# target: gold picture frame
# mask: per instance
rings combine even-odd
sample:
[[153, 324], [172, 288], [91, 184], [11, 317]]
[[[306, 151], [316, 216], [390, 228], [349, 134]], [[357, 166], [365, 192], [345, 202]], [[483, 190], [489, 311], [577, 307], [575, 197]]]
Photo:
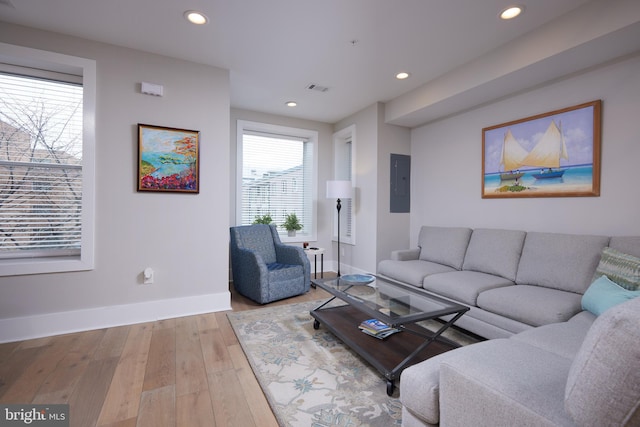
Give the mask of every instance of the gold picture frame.
[[601, 107], [602, 100], [590, 102], [489, 127], [482, 129], [482, 198], [570, 197], [600, 196]]

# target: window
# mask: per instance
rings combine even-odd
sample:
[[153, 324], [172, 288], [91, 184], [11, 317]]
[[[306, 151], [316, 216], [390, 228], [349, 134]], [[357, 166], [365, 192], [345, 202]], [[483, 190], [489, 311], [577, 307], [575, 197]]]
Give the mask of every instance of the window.
[[15, 46], [0, 44], [3, 53], [0, 57], [0, 265], [3, 275], [9, 275], [84, 270], [93, 268], [93, 191], [94, 173], [93, 166], [94, 138], [93, 121], [95, 97], [95, 61]]
[[[284, 241], [316, 239], [316, 224], [315, 201], [317, 197], [317, 132], [308, 130], [238, 120], [238, 168], [237, 223], [241, 225], [248, 225], [253, 223], [258, 216], [270, 215]], [[282, 225], [285, 221], [287, 214], [295, 213], [303, 228], [296, 233], [296, 238], [290, 238]]]
[[[354, 173], [355, 155], [355, 125], [352, 125], [334, 134], [334, 179], [339, 180], [351, 180], [353, 189], [355, 187], [355, 177]], [[355, 245], [356, 238], [355, 231], [355, 211], [354, 213], [355, 200], [352, 198], [341, 201], [342, 207], [340, 213], [341, 217], [340, 242]], [[333, 237], [337, 240], [337, 210], [334, 208], [334, 222]], [[352, 196], [355, 197], [355, 191]]]

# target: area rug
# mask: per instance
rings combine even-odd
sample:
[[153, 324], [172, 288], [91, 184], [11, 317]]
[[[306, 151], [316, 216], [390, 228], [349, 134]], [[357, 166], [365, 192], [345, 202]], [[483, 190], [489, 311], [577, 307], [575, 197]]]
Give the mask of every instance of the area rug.
[[[345, 427], [368, 426], [401, 426], [401, 405], [397, 397], [398, 391], [390, 398], [386, 393], [386, 381], [381, 374], [348, 348], [325, 328], [313, 329], [313, 319], [309, 312], [323, 302], [314, 301], [229, 313], [228, 318], [277, 419], [281, 426]], [[448, 337], [465, 344], [473, 341], [453, 329]]]

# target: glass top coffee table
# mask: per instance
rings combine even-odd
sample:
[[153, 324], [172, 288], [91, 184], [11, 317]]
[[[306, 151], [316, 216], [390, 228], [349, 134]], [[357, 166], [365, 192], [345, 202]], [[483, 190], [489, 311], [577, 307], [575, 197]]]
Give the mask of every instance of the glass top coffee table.
[[[310, 312], [314, 319], [314, 328], [318, 330], [321, 324], [384, 375], [387, 381], [387, 394], [392, 396], [395, 386], [395, 382], [406, 367], [444, 352], [460, 346], [440, 335], [455, 322], [470, 308], [435, 296], [422, 293], [380, 277], [370, 276], [371, 283], [367, 283], [366, 277], [361, 275], [351, 275], [354, 280], [350, 281], [348, 275], [340, 278], [312, 279], [314, 284], [332, 295], [330, 299]], [[359, 327], [362, 322], [369, 319], [376, 319], [400, 331], [383, 339], [364, 334]], [[415, 323], [422, 321], [451, 315], [450, 319], [442, 323], [438, 330], [433, 332]]]

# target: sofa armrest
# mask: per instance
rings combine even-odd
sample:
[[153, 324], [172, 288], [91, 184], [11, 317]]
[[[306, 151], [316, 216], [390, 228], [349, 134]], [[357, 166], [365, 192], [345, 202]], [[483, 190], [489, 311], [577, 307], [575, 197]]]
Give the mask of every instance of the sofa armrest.
[[400, 390], [400, 400], [403, 406], [412, 416], [429, 425], [438, 425], [440, 421], [440, 407], [439, 403], [440, 393], [440, 384], [439, 380], [440, 364], [449, 354], [443, 353], [407, 368], [401, 373]]
[[416, 260], [419, 258], [420, 252], [420, 248], [416, 248], [412, 249], [408, 249], [396, 250], [391, 252], [391, 259], [399, 261]]
[[599, 425], [638, 426], [640, 421], [640, 348], [638, 344], [640, 337], [638, 326], [640, 322], [640, 298], [636, 298], [606, 310], [597, 318], [587, 333], [583, 343], [574, 360], [570, 370], [566, 386], [564, 406], [577, 425]]
[[510, 426], [514, 425], [543, 426], [574, 425], [568, 414], [564, 409], [564, 394], [565, 386], [571, 364], [571, 360], [521, 342], [508, 339], [495, 339], [463, 347], [444, 354], [450, 355], [440, 365], [440, 424], [454, 426], [480, 425], [485, 426]]

